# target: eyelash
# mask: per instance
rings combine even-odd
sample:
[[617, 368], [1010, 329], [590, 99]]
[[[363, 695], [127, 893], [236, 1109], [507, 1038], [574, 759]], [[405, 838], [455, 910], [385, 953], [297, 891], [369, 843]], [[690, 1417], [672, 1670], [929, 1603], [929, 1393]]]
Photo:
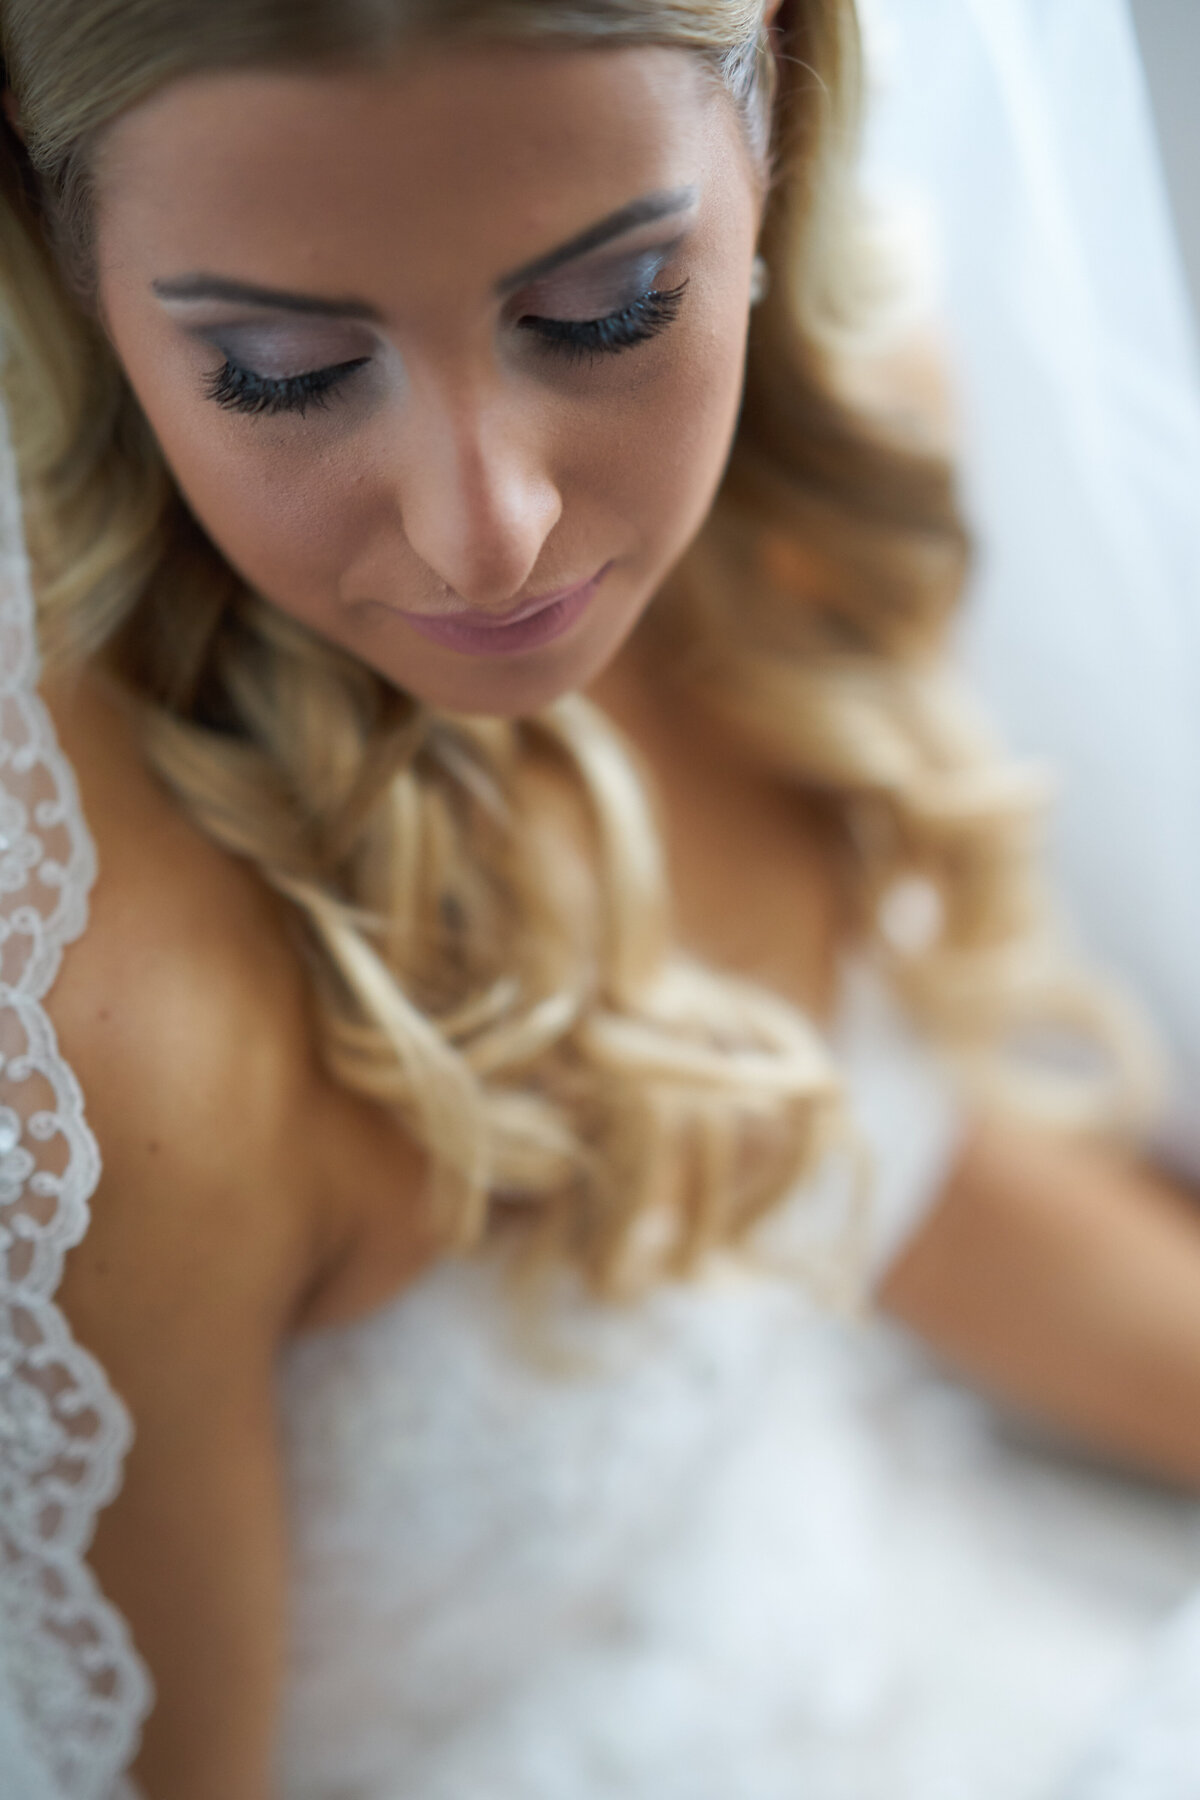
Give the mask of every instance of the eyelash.
[[678, 316], [688, 283], [686, 279], [673, 289], [650, 291], [620, 311], [601, 319], [582, 321], [558, 320], [529, 315], [518, 321], [519, 327], [538, 333], [552, 349], [573, 361], [592, 360], [601, 355], [618, 353], [655, 336], [668, 328]]
[[229, 360], [205, 383], [205, 396], [224, 408], [252, 414], [267, 414], [290, 410], [302, 416], [310, 406], [328, 407], [331, 395], [353, 371], [363, 366], [369, 359], [365, 357], [286, 378], [264, 377]]
[[[518, 320], [518, 327], [538, 334], [552, 351], [574, 361], [591, 361], [603, 355], [617, 354], [665, 331], [678, 317], [687, 283], [686, 279], [673, 289], [649, 291], [621, 311], [600, 319], [581, 321], [558, 320], [529, 315]], [[286, 378], [265, 377], [228, 360], [205, 383], [205, 397], [226, 409], [259, 415], [291, 411], [302, 417], [311, 405], [327, 409], [331, 397], [349, 376], [371, 359], [361, 358]]]

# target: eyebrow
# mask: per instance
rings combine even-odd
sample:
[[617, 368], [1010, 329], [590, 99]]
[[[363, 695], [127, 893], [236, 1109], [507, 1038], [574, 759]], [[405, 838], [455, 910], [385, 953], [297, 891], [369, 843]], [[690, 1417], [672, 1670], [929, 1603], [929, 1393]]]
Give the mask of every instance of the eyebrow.
[[187, 301], [213, 300], [245, 304], [312, 316], [359, 319], [373, 323], [383, 322], [378, 309], [366, 302], [351, 298], [328, 298], [268, 287], [214, 275], [200, 273], [168, 278], [158, 278], [151, 283], [152, 291], [162, 299]]
[[[151, 290], [162, 299], [187, 301], [212, 300], [243, 304], [312, 316], [352, 319], [378, 324], [383, 322], [378, 308], [354, 297], [324, 297], [269, 287], [204, 273], [154, 279]], [[694, 185], [649, 194], [633, 201], [590, 226], [560, 246], [505, 274], [495, 283], [494, 292], [501, 298], [643, 225], [684, 212], [695, 204], [699, 191]]]
[[681, 213], [695, 206], [699, 190], [693, 185], [649, 194], [629, 203], [586, 229], [557, 248], [525, 264], [499, 279], [494, 288], [498, 296], [505, 296], [520, 287], [544, 277], [568, 262], [575, 260], [640, 226]]

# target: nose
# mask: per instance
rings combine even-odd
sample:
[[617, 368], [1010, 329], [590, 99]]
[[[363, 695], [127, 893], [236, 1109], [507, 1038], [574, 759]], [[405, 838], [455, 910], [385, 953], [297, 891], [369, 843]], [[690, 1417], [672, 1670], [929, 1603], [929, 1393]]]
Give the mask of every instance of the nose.
[[399, 494], [402, 522], [408, 544], [428, 568], [464, 601], [481, 610], [503, 611], [522, 591], [531, 576], [545, 541], [562, 512], [561, 496], [540, 452], [535, 431], [518, 406], [498, 395], [441, 395], [420, 408], [409, 424], [413, 435]]

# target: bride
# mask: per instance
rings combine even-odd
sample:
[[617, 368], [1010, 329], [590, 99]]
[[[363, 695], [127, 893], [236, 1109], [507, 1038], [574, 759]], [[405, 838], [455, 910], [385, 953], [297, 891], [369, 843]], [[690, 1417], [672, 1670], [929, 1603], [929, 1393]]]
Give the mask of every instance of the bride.
[[[1152, 1517], [1177, 1533], [1161, 1606], [1198, 1571], [1191, 1492], [1200, 1484], [1200, 1233], [1187, 1196], [1132, 1152], [1150, 1061], [1135, 1019], [1073, 961], [1038, 877], [1038, 787], [1005, 760], [941, 657], [967, 555], [952, 482], [910, 366], [869, 358], [871, 271], [849, 189], [858, 41], [848, 0], [291, 0], [0, 0], [6, 79], [1, 242], [5, 381], [49, 713], [34, 700], [16, 506], [5, 525], [3, 1160], [0, 1767], [13, 1797], [341, 1800], [1030, 1796], [1066, 1772], [1158, 1620], [1101, 1567]], [[1003, 1401], [1166, 1485], [1131, 1489], [1046, 1460], [889, 1328], [847, 1317], [856, 1288]]]

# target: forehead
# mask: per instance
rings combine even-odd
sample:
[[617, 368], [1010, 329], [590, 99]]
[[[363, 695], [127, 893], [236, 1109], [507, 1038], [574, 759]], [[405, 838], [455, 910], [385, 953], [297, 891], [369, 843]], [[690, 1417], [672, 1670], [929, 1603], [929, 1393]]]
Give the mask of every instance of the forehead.
[[643, 192], [695, 183], [730, 138], [731, 112], [699, 58], [682, 50], [652, 47], [612, 49], [461, 47], [400, 55], [384, 66], [321, 72], [238, 72], [196, 76], [174, 83], [118, 120], [102, 142], [96, 173], [100, 246], [124, 261], [152, 257], [158, 266], [226, 268], [235, 257], [240, 278], [348, 285], [344, 259], [379, 263], [379, 275], [417, 266], [434, 279], [471, 266], [487, 277], [556, 242]]

